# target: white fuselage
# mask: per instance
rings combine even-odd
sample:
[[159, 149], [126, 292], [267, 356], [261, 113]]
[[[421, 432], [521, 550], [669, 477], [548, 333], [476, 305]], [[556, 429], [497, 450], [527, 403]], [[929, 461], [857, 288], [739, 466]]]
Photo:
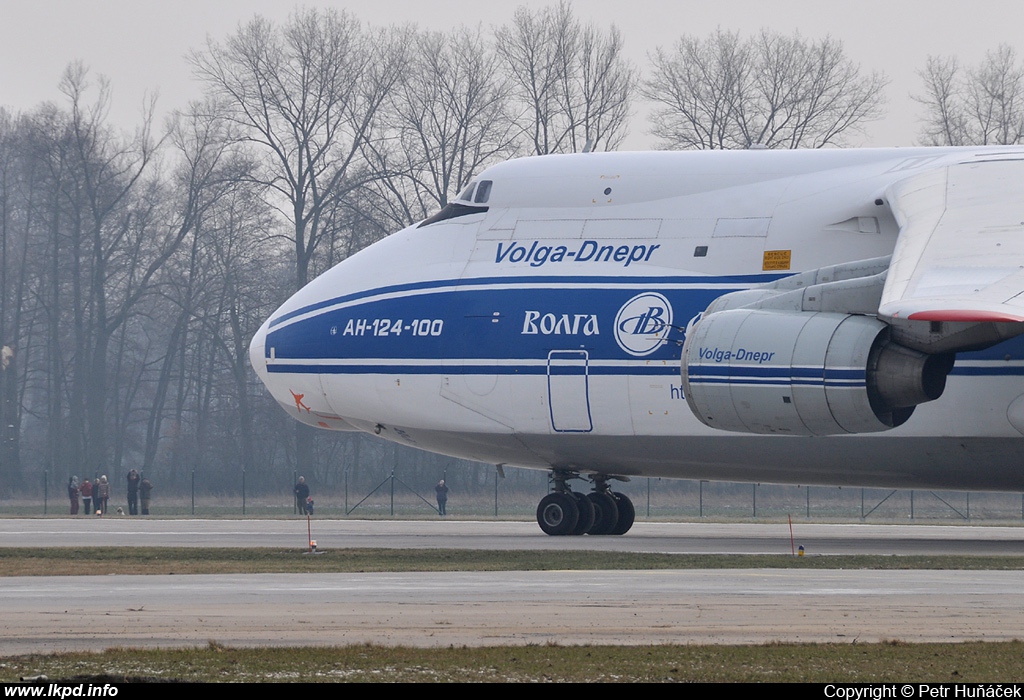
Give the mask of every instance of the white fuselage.
[[[1024, 471], [1017, 459], [1024, 419], [1024, 341], [1009, 341], [983, 352], [960, 354], [941, 399], [921, 406], [905, 425], [885, 433], [824, 438], [737, 435], [708, 428], [691, 415], [682, 392], [679, 352], [687, 327], [717, 296], [806, 270], [890, 254], [900, 231], [883, 196], [890, 183], [939, 164], [956, 162], [979, 149], [892, 149], [872, 150], [611, 153], [529, 158], [501, 164], [481, 173], [476, 182], [492, 182], [485, 203], [468, 202], [451, 217], [404, 229], [344, 261], [299, 291], [266, 322], [252, 342], [251, 363], [274, 396], [292, 417], [320, 428], [377, 432], [381, 437], [436, 452], [512, 466], [614, 474], [784, 482], [1024, 490]], [[749, 347], [753, 361], [765, 349]]]

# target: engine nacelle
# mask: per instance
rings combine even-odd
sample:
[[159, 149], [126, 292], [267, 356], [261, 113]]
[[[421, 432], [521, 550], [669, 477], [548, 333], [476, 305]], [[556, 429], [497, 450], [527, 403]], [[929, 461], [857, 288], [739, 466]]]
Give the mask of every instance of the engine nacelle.
[[888, 325], [873, 317], [838, 313], [733, 309], [707, 315], [688, 332], [682, 355], [682, 375], [685, 396], [692, 412], [706, 425], [725, 430], [760, 434], [825, 435], [877, 432], [899, 426], [909, 418], [917, 404], [939, 398], [956, 355], [929, 355], [890, 342]]

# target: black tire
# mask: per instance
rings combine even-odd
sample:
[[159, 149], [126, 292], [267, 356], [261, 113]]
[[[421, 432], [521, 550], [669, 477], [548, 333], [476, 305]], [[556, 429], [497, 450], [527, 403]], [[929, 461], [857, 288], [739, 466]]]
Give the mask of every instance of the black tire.
[[634, 523], [635, 519], [635, 510], [634, 506], [629, 498], [623, 494], [614, 492], [610, 494], [615, 501], [618, 509], [618, 518], [615, 526], [609, 534], [616, 535], [622, 535], [629, 531]]
[[593, 526], [588, 530], [588, 534], [595, 535], [603, 535], [610, 534], [618, 520], [618, 512], [615, 500], [612, 496], [607, 493], [601, 493], [593, 492], [587, 495], [595, 507], [595, 521]]
[[544, 497], [540, 502], [537, 509], [537, 521], [542, 530], [549, 535], [558, 536], [571, 534], [575, 528], [579, 518], [579, 509], [572, 493], [551, 493]]
[[581, 535], [586, 534], [593, 525], [596, 515], [594, 507], [592, 503], [585, 493], [573, 492], [579, 511], [579, 518], [576, 526], [571, 534], [574, 535]]

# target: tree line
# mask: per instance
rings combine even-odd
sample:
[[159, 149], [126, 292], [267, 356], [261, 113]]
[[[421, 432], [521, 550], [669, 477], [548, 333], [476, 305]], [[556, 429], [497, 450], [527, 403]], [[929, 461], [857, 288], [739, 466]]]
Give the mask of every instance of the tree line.
[[[885, 76], [861, 71], [835, 39], [814, 40], [764, 31], [750, 38], [721, 30], [707, 37], [682, 37], [674, 47], [654, 50], [646, 76], [625, 58], [620, 32], [581, 21], [566, 2], [541, 10], [518, 9], [509, 23], [489, 30], [462, 27], [439, 33], [407, 26], [369, 27], [345, 12], [298, 9], [281, 25], [256, 16], [231, 35], [193, 50], [187, 57], [203, 96], [158, 126], [150, 103], [132, 133], [109, 123], [110, 86], [79, 63], [69, 65], [59, 84], [61, 99], [18, 114], [0, 111], [0, 497], [32, 482], [44, 470], [57, 477], [120, 474], [136, 467], [167, 488], [182, 484], [197, 469], [210, 490], [234, 488], [244, 467], [251, 488], [278, 487], [298, 470], [315, 483], [372, 482], [398, 464], [431, 480], [444, 470], [455, 488], [486, 488], [484, 473], [456, 460], [420, 454], [357, 435], [314, 431], [291, 421], [262, 389], [248, 365], [247, 343], [265, 317], [304, 283], [365, 246], [442, 208], [484, 167], [511, 157], [614, 149], [621, 146], [640, 98], [653, 104], [650, 127], [664, 148], [822, 147], [840, 145], [883, 112]], [[962, 68], [954, 58], [933, 57], [922, 71], [923, 142], [931, 144], [1018, 143], [1024, 133], [1021, 69], [1011, 48], [999, 47], [979, 66]]]

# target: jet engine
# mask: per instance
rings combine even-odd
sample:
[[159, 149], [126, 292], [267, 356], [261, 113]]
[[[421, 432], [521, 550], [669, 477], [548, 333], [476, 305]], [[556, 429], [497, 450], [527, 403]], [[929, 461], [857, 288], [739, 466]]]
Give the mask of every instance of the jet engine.
[[822, 435], [879, 432], [904, 424], [917, 405], [940, 397], [956, 354], [927, 354], [892, 342], [890, 327], [873, 316], [815, 311], [790, 311], [747, 307], [717, 311], [704, 316], [688, 333], [682, 353], [682, 376], [685, 396], [692, 412], [706, 425], [723, 430], [763, 434]]

